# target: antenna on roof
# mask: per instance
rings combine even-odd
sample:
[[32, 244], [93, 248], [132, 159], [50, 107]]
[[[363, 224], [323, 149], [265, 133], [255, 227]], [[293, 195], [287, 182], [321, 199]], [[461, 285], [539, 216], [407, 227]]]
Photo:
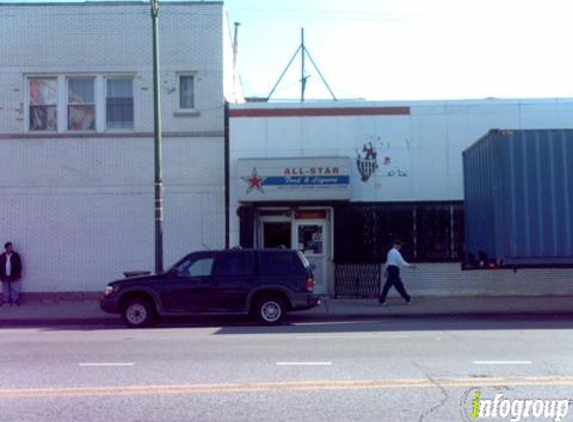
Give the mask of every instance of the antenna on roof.
[[318, 73], [323, 83], [328, 90], [334, 101], [338, 101], [319, 69], [305, 45], [304, 38], [304, 28], [301, 28], [301, 43], [293, 56], [283, 71], [277, 82], [267, 97], [267, 102], [271, 98], [276, 89], [291, 66], [299, 52], [301, 53], [301, 97], [300, 99], [303, 103], [305, 99], [306, 84], [310, 75], [306, 75], [305, 60], [307, 55], [313, 66]]

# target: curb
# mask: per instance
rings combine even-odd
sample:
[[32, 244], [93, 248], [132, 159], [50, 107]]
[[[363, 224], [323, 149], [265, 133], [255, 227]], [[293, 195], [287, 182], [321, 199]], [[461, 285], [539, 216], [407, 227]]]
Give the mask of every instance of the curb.
[[[508, 312], [469, 312], [441, 313], [381, 313], [377, 314], [349, 313], [340, 315], [292, 313], [287, 318], [287, 323], [291, 320], [296, 323], [307, 322], [337, 322], [359, 320], [382, 320], [387, 319], [391, 320], [442, 319], [453, 319], [457, 318], [472, 319], [529, 320], [533, 318], [543, 320], [553, 320], [573, 317], [573, 311], [536, 311], [518, 312], [514, 311]], [[118, 315], [117, 317], [99, 317], [79, 318], [75, 317], [61, 318], [27, 318], [4, 320], [0, 320], [0, 328], [23, 327], [68, 326], [79, 326], [83, 325], [98, 326], [114, 326], [125, 327]], [[187, 322], [205, 322], [205, 317], [203, 316], [193, 321], [194, 317], [167, 317], [164, 322], [176, 321], [181, 318], [186, 318], [186, 322], [181, 322], [182, 326]]]
[[121, 324], [121, 320], [119, 319], [101, 317], [97, 318], [92, 317], [90, 318], [34, 318], [20, 319], [0, 320], [0, 329], [4, 328], [21, 327], [33, 327], [56, 326], [68, 326], [72, 325], [76, 326], [81, 325], [112, 325]]

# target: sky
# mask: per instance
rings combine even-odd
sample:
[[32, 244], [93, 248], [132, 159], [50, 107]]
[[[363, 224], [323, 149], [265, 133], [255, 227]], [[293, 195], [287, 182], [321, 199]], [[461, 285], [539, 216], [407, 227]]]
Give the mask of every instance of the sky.
[[[558, 0], [270, 0], [226, 0], [226, 6], [230, 22], [240, 22], [238, 63], [244, 91], [247, 96], [267, 96], [301, 43], [300, 30], [305, 28], [305, 45], [335, 95], [339, 99], [398, 100], [565, 97], [573, 97], [573, 51], [570, 47], [573, 36], [573, 2]], [[300, 98], [301, 63], [299, 55], [271, 98], [276, 100]], [[307, 58], [307, 99], [327, 99], [332, 98]]]
[[[267, 97], [301, 43], [301, 28], [305, 29], [305, 46], [320, 70], [313, 68], [308, 57], [306, 69], [307, 82], [306, 99], [327, 100], [333, 98], [321, 80], [319, 70], [337, 99], [412, 100], [573, 97], [573, 52], [570, 46], [573, 35], [573, 2], [569, 0], [225, 0], [225, 6], [231, 23], [240, 21], [238, 65], [245, 95], [251, 97]], [[272, 100], [300, 100], [301, 60], [299, 54], [273, 94]]]

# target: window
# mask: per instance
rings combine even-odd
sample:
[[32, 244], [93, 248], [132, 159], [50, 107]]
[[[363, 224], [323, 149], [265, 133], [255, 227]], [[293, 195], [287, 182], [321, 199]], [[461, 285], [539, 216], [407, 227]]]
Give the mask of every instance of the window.
[[89, 130], [95, 130], [95, 104], [94, 85], [95, 79], [92, 77], [75, 77], [68, 79], [68, 129], [84, 131]]
[[179, 78], [179, 108], [182, 110], [191, 110], [195, 109], [195, 75], [180, 75]]
[[252, 275], [254, 272], [254, 257], [253, 253], [247, 252], [232, 252], [230, 253], [220, 253], [217, 260], [216, 271], [217, 276], [229, 276]]
[[214, 261], [214, 257], [210, 256], [190, 256], [182, 261], [176, 265], [176, 268], [180, 277], [206, 277], [211, 275]]
[[429, 206], [417, 207], [416, 214], [417, 228], [416, 232], [417, 248], [417, 259], [423, 261], [436, 261], [452, 259], [452, 222], [451, 207], [447, 205], [438, 205], [434, 206], [430, 205]]
[[57, 111], [58, 83], [57, 78], [29, 78], [29, 127], [31, 131], [57, 131]]
[[133, 90], [133, 82], [131, 78], [107, 78], [107, 84], [106, 107], [106, 125], [107, 129], [134, 129], [134, 113]]
[[404, 241], [402, 253], [406, 259], [416, 262], [457, 262], [463, 259], [464, 239], [463, 206], [459, 203], [431, 204], [420, 203], [418, 204], [383, 204], [363, 205], [351, 204], [339, 205], [335, 210], [335, 239], [344, 239], [338, 242], [335, 251], [335, 262], [343, 264], [351, 264], [385, 262], [387, 253], [395, 239], [399, 238]]
[[303, 271], [302, 263], [299, 257], [296, 253], [281, 251], [267, 251], [269, 250], [260, 253], [260, 267], [261, 273], [267, 276], [282, 276], [295, 274]]

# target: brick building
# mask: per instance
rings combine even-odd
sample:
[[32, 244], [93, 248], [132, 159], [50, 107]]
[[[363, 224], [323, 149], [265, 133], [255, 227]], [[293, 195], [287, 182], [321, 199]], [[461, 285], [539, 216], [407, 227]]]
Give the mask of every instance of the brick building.
[[[89, 2], [85, 3], [0, 4], [0, 188], [0, 241], [11, 240], [23, 256], [25, 267], [23, 292], [99, 291], [110, 281], [126, 270], [153, 269], [154, 258], [153, 83], [150, 5], [139, 2]], [[222, 2], [161, 2], [159, 15], [160, 35], [164, 178], [164, 237], [166, 266], [192, 249], [223, 247], [225, 242], [224, 118], [226, 93], [232, 93], [232, 75], [223, 62], [231, 60], [231, 41]]]

